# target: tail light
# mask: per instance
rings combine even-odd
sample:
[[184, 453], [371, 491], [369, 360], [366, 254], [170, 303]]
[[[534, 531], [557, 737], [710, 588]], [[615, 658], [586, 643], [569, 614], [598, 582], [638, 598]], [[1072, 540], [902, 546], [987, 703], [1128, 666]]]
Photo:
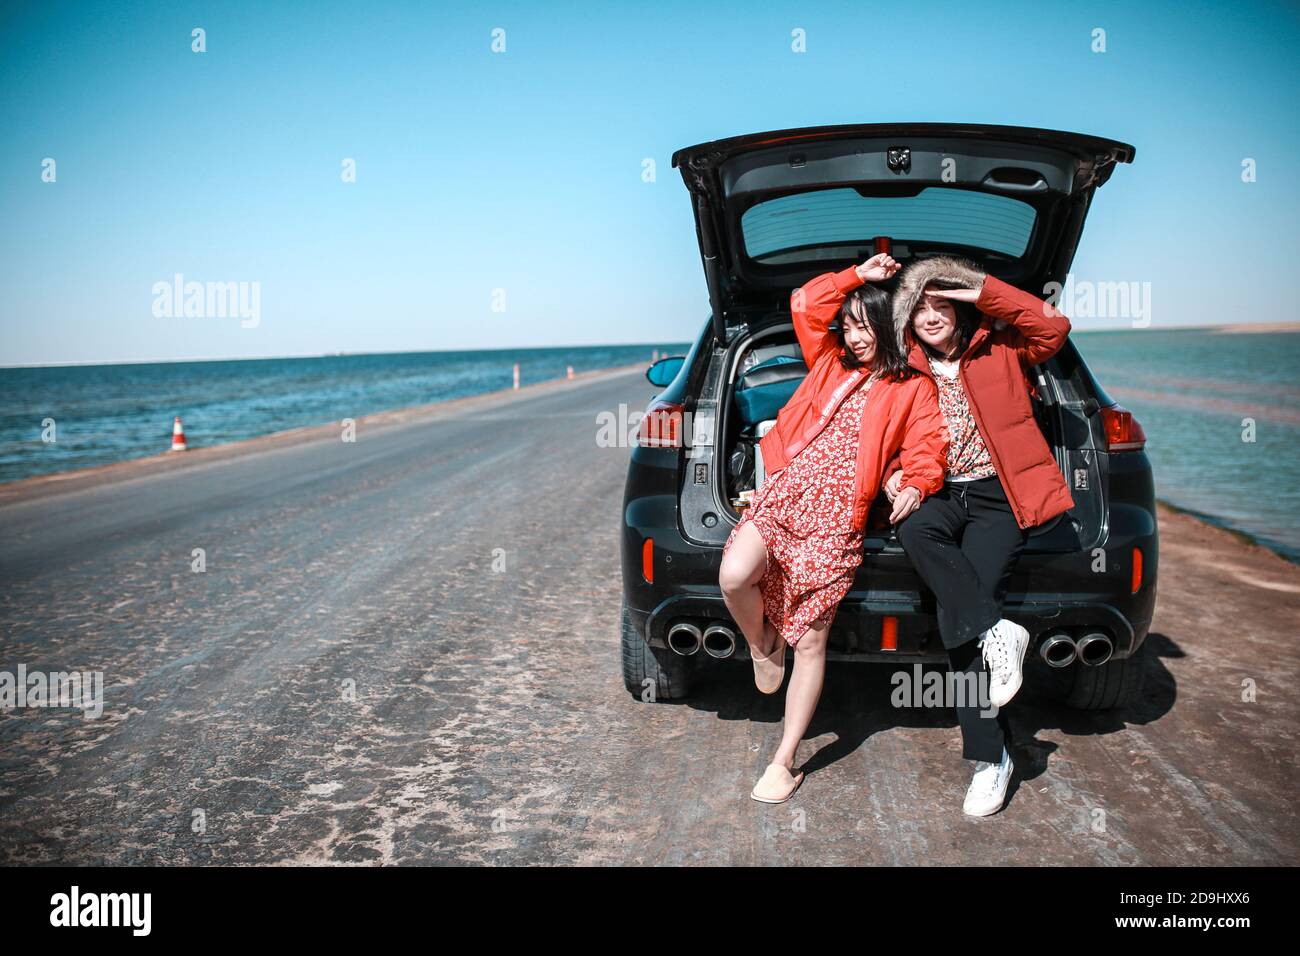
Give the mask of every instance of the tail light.
[[892, 253], [892, 244], [891, 237], [887, 236], [877, 236], [873, 238], [873, 254]]
[[1143, 573], [1143, 558], [1141, 550], [1135, 546], [1132, 551], [1131, 593], [1136, 594], [1141, 588]]
[[653, 558], [654, 554], [654, 544], [652, 538], [646, 538], [643, 544], [642, 558], [643, 566], [643, 577], [646, 582], [653, 584], [654, 578]]
[[683, 419], [684, 407], [679, 404], [662, 401], [655, 401], [646, 410], [639, 423], [638, 432], [638, 443], [641, 447], [652, 448], [679, 448], [683, 446]]
[[1117, 405], [1112, 405], [1100, 409], [1108, 452], [1125, 452], [1141, 450], [1145, 446], [1146, 436], [1144, 430], [1129, 410]]
[[897, 617], [892, 616], [888, 616], [882, 619], [881, 638], [881, 651], [892, 651], [897, 650], [897, 629], [898, 621]]

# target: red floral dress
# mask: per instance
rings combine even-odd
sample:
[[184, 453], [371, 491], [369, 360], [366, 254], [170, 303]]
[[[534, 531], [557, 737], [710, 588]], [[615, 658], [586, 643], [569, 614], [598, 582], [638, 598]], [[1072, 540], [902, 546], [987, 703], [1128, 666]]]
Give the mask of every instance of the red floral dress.
[[820, 433], [781, 470], [767, 477], [724, 545], [724, 555], [742, 526], [752, 521], [764, 540], [768, 553], [767, 570], [759, 583], [766, 617], [792, 648], [814, 623], [829, 626], [863, 559], [864, 532], [852, 530], [853, 492], [862, 413], [873, 379], [863, 376]]

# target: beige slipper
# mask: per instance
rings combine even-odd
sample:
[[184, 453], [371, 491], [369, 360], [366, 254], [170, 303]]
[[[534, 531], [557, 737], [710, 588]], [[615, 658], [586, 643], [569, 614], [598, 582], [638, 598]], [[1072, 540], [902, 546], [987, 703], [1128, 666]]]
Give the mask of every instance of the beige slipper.
[[753, 666], [755, 685], [763, 694], [775, 694], [782, 687], [785, 671], [786, 649], [786, 641], [778, 634], [776, 648], [766, 657], [756, 654], [751, 650], [751, 658]]
[[750, 793], [753, 800], [770, 804], [778, 804], [787, 801], [798, 788], [804, 777], [803, 771], [793, 775], [784, 765], [772, 763], [766, 769], [763, 775]]

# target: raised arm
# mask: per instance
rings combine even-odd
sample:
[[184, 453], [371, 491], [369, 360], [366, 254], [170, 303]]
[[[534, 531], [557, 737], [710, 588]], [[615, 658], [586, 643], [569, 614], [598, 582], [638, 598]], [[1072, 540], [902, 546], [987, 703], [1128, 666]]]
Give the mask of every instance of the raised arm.
[[1023, 366], [1027, 368], [1047, 360], [1057, 353], [1067, 340], [1071, 327], [1069, 319], [1047, 302], [1035, 296], [992, 276], [986, 276], [976, 306], [983, 313], [1006, 321], [1014, 327], [1019, 339], [1015, 347]]
[[898, 271], [898, 263], [885, 253], [872, 257], [860, 265], [817, 276], [791, 294], [791, 314], [795, 330], [806, 365], [811, 370], [818, 360], [826, 354], [835, 352], [839, 348], [837, 336], [828, 331], [848, 294], [868, 281], [883, 281]]
[[990, 275], [986, 275], [980, 289], [927, 290], [926, 294], [973, 303], [980, 312], [1010, 324], [1009, 337], [1023, 367], [1027, 368], [1039, 364], [1055, 355], [1065, 343], [1071, 328], [1070, 321], [1050, 304], [1035, 296]]

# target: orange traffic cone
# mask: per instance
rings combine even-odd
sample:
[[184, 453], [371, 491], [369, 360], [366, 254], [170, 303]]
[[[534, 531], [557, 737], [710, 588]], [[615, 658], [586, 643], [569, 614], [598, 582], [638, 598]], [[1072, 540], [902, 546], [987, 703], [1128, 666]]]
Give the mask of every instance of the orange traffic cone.
[[186, 440], [183, 431], [181, 418], [178, 415], [174, 420], [173, 437], [170, 451], [183, 451], [187, 450]]

